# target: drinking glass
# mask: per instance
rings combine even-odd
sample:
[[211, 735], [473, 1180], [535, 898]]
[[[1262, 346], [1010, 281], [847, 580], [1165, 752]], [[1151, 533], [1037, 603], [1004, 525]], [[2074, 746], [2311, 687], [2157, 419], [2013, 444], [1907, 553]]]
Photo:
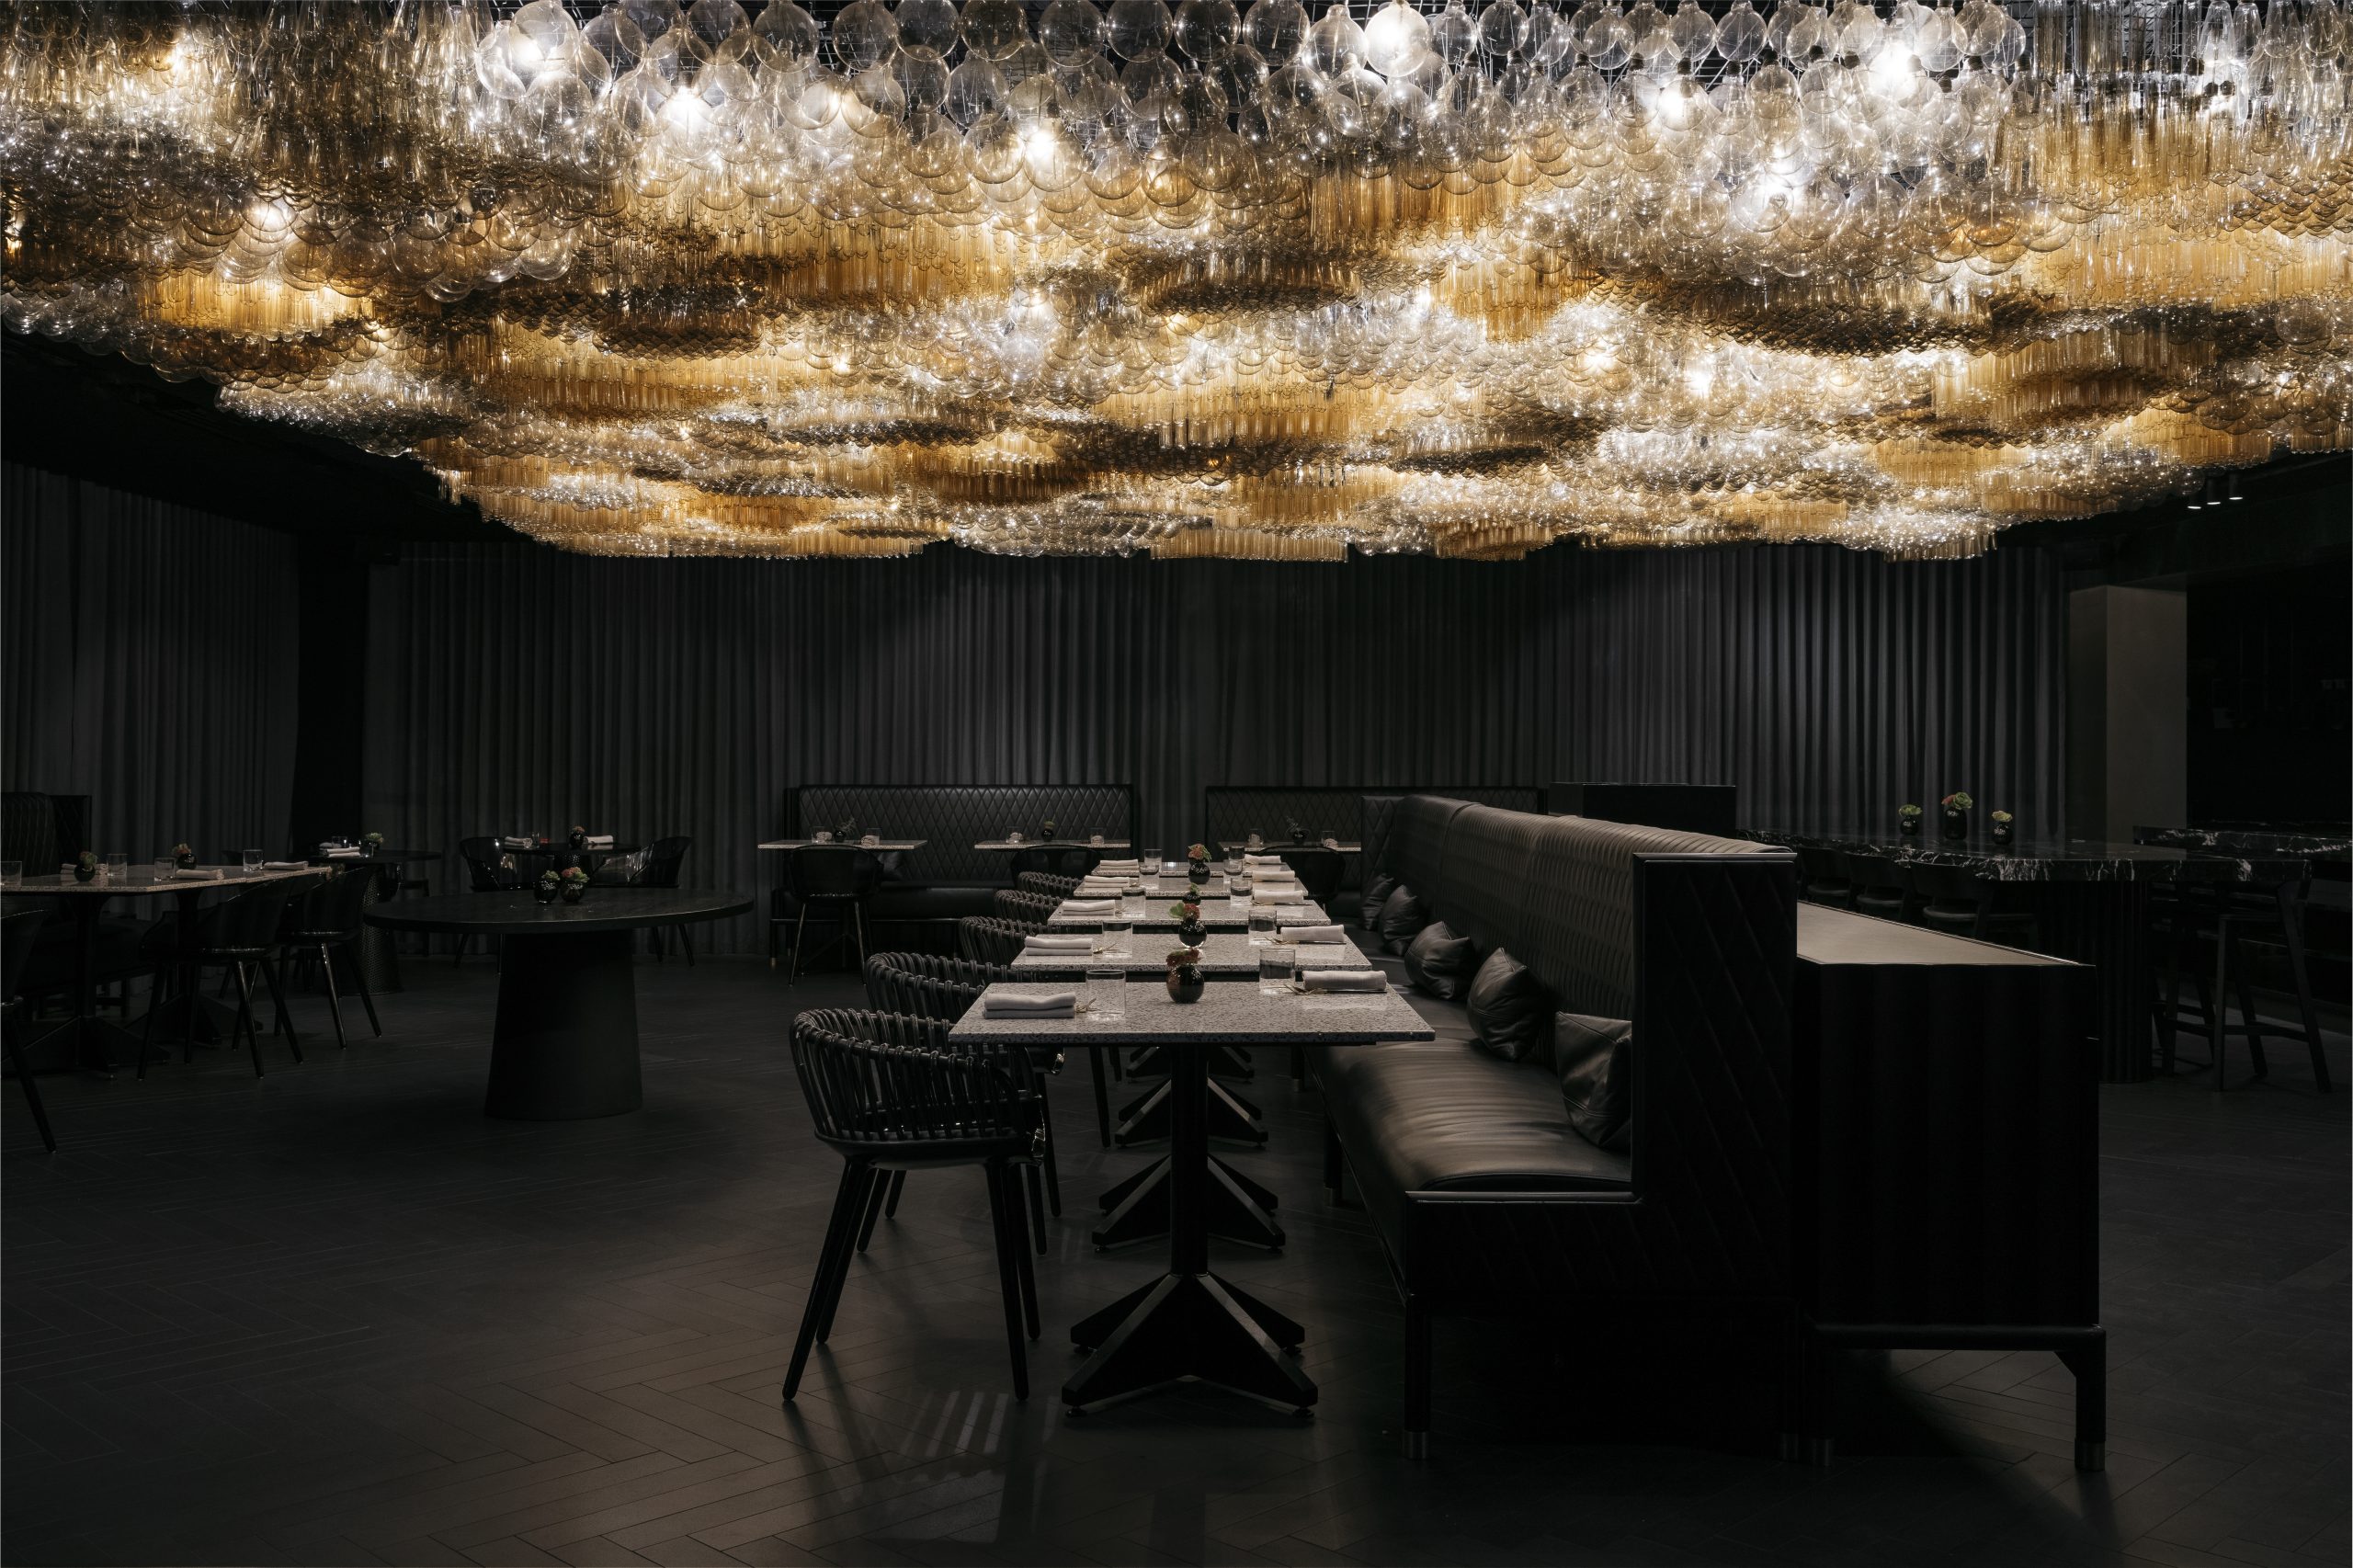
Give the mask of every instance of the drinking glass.
[[1162, 851], [1157, 847], [1147, 847], [1142, 850], [1139, 863], [1147, 878], [1157, 879], [1163, 869], [1161, 858]]
[[158, 883], [168, 882], [176, 879], [176, 859], [175, 856], [168, 854], [155, 856], [153, 864], [153, 878]]
[[1126, 972], [1124, 967], [1117, 964], [1089, 964], [1086, 971], [1091, 1017], [1097, 1022], [1118, 1022], [1124, 1020], [1124, 996], [1126, 986]]
[[263, 866], [264, 857], [262, 850], [250, 848], [241, 851], [241, 860], [244, 870], [249, 874], [258, 872]]
[[1267, 946], [1271, 939], [1271, 935], [1277, 928], [1277, 919], [1273, 907], [1253, 905], [1248, 915], [1250, 940], [1253, 946]]
[[104, 858], [104, 880], [109, 883], [119, 885], [128, 881], [128, 855], [124, 852], [108, 852]]
[[0, 887], [21, 887], [23, 874], [23, 863], [19, 860], [0, 861]]
[[1258, 966], [1261, 994], [1272, 995], [1289, 993], [1295, 965], [1296, 949], [1270, 944], [1261, 950]]
[[1106, 917], [1102, 923], [1103, 949], [1106, 953], [1125, 956], [1130, 953], [1131, 921], [1122, 902], [1120, 913]]

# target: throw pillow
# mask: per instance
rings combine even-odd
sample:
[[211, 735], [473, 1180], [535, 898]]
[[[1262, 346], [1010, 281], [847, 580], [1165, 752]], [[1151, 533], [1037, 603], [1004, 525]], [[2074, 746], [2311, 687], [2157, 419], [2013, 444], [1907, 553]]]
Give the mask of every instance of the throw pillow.
[[1458, 1000], [1465, 994], [1477, 967], [1477, 956], [1471, 939], [1456, 936], [1443, 922], [1432, 924], [1414, 937], [1404, 954], [1404, 966], [1409, 978], [1427, 994], [1441, 1000]]
[[1571, 1124], [1587, 1141], [1603, 1149], [1622, 1153], [1628, 1146], [1631, 1085], [1631, 1026], [1630, 1021], [1562, 1013], [1554, 1017], [1552, 1050]]
[[1466, 1004], [1475, 1045], [1506, 1061], [1518, 1062], [1546, 1056], [1553, 1017], [1553, 1000], [1535, 975], [1500, 947], [1483, 960], [1469, 988]]
[[1364, 889], [1360, 907], [1360, 926], [1364, 930], [1372, 931], [1378, 928], [1381, 914], [1387, 900], [1398, 884], [1394, 875], [1383, 872], [1375, 876]]
[[1430, 923], [1430, 916], [1422, 902], [1410, 888], [1401, 883], [1387, 897], [1381, 911], [1377, 928], [1384, 952], [1398, 953], [1421, 930]]

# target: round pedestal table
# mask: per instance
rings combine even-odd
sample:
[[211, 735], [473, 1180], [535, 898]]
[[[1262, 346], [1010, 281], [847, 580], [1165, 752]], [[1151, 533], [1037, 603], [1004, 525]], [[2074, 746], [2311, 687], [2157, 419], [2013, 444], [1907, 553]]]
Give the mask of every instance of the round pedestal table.
[[583, 1119], [633, 1112], [642, 1107], [631, 937], [640, 928], [732, 917], [753, 910], [750, 897], [725, 891], [597, 888], [582, 903], [540, 904], [528, 892], [505, 892], [443, 895], [372, 906], [364, 913], [369, 924], [393, 930], [443, 931], [502, 937], [499, 990], [484, 1111], [494, 1118], [535, 1120]]

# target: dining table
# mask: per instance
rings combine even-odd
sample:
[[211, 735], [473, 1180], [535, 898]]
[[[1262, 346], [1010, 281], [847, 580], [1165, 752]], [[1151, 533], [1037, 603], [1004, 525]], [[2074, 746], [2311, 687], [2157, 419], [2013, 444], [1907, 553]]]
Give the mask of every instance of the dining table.
[[2156, 987], [2148, 919], [2151, 888], [2166, 883], [2269, 891], [2298, 881], [2309, 871], [2308, 858], [2273, 848], [2209, 848], [2049, 837], [1996, 844], [1982, 829], [1960, 839], [1841, 830], [1750, 829], [1749, 838], [1786, 847], [1876, 855], [1896, 861], [1960, 868], [2012, 887], [2021, 911], [2034, 915], [2040, 950], [2097, 968], [2098, 1051], [2105, 1083], [2148, 1081], [2158, 1072]]
[[1104, 837], [1097, 839], [1091, 836], [1086, 839], [1058, 837], [1048, 839], [1016, 839], [1005, 838], [974, 842], [973, 847], [976, 851], [1011, 854], [1030, 850], [1094, 850], [1115, 854], [1131, 848], [1131, 840]]
[[1074, 1414], [1192, 1378], [1306, 1414], [1319, 1393], [1294, 1354], [1306, 1339], [1301, 1324], [1211, 1269], [1211, 1213], [1243, 1197], [1218, 1177], [1204, 1113], [1209, 1051], [1218, 1045], [1349, 1047], [1386, 1041], [1428, 1041], [1436, 1036], [1419, 1014], [1391, 990], [1364, 994], [1267, 993], [1256, 984], [1211, 983], [1197, 1002], [1178, 1003], [1162, 986], [1070, 986], [1079, 1004], [1069, 1017], [987, 1017], [989, 995], [1023, 990], [1001, 983], [988, 987], [949, 1029], [949, 1041], [960, 1045], [1051, 1048], [1159, 1046], [1171, 1065], [1169, 1149], [1148, 1186], [1163, 1194], [1170, 1251], [1168, 1267], [1158, 1278], [1087, 1315], [1072, 1327], [1072, 1341], [1088, 1358], [1062, 1388], [1063, 1401]]
[[1245, 840], [1218, 840], [1219, 850], [1228, 855], [1279, 855], [1285, 851], [1325, 849], [1347, 855], [1359, 854], [1363, 850], [1361, 843], [1331, 839], [1321, 839], [1307, 841], [1252, 842]]
[[[102, 873], [85, 883], [64, 872], [28, 875], [0, 892], [5, 900], [38, 898], [53, 903], [76, 928], [75, 978], [71, 992], [72, 1017], [60, 1029], [72, 1028], [78, 1059], [109, 1075], [125, 1059], [137, 1060], [141, 1040], [128, 1029], [97, 1016], [97, 924], [108, 901], [120, 899], [140, 903], [164, 898], [173, 899], [183, 940], [193, 938], [203, 897], [317, 873], [318, 867], [281, 861], [250, 871], [241, 865], [177, 869], [160, 878], [152, 867], [131, 867], [118, 880]], [[234, 1010], [211, 997], [195, 994], [166, 1005], [184, 1037], [227, 1038], [233, 1027]]]
[[[1181, 881], [1173, 890], [1122, 895], [1118, 911], [1107, 912], [1092, 907], [1104, 901], [1074, 895], [1065, 899], [1049, 915], [1046, 923], [1051, 930], [1094, 931], [1107, 921], [1124, 921], [1140, 933], [1174, 934], [1180, 922], [1171, 910], [1186, 895]], [[1305, 912], [1306, 917], [1319, 922], [1325, 918], [1324, 910], [1309, 902], [1302, 889], [1296, 903], [1257, 904], [1225, 893], [1213, 885], [1200, 893], [1199, 919], [1204, 930], [1211, 933], [1248, 931], [1253, 909]]]
[[447, 894], [376, 905], [363, 913], [367, 923], [387, 928], [500, 937], [498, 990], [483, 1114], [506, 1120], [574, 1120], [625, 1114], [642, 1108], [642, 1097], [632, 937], [640, 929], [727, 918], [750, 912], [755, 902], [744, 894], [722, 890], [595, 887], [578, 903], [542, 903], [530, 892], [506, 891]]
[[878, 837], [870, 841], [863, 838], [855, 840], [797, 838], [765, 841], [756, 846], [761, 851], [790, 851], [820, 845], [860, 848], [878, 854], [894, 854], [908, 853], [924, 847], [927, 839], [892, 839]]

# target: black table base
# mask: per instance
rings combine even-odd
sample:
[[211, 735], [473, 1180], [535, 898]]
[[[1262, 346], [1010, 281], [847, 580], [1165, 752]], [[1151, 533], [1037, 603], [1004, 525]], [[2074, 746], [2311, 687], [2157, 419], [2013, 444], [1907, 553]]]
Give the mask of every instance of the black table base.
[[[1285, 1233], [1271, 1215], [1279, 1201], [1275, 1194], [1215, 1157], [1210, 1156], [1206, 1224], [1211, 1235], [1254, 1247], [1279, 1251], [1286, 1243]], [[1103, 1193], [1100, 1206], [1108, 1218], [1091, 1235], [1098, 1251], [1134, 1244], [1165, 1236], [1170, 1232], [1169, 1159], [1163, 1157]]]
[[1305, 1337], [1299, 1324], [1211, 1273], [1207, 1266], [1211, 1165], [1208, 1147], [1206, 1051], [1190, 1049], [1170, 1051], [1168, 1196], [1172, 1260], [1167, 1274], [1074, 1325], [1073, 1343], [1093, 1353], [1063, 1390], [1063, 1402], [1074, 1413], [1188, 1379], [1198, 1379], [1304, 1413], [1316, 1402], [1318, 1391], [1290, 1354]]
[[[1257, 1119], [1258, 1109], [1214, 1078], [1208, 1078], [1208, 1136], [1223, 1142], [1263, 1147], [1268, 1135]], [[1168, 1138], [1171, 1079], [1165, 1080], [1123, 1108], [1113, 1138], [1121, 1148]]]
[[642, 1098], [632, 960], [633, 932], [619, 930], [561, 936], [508, 935], [505, 937], [485, 1114], [501, 1119], [532, 1120], [584, 1119], [628, 1113], [642, 1108]]

